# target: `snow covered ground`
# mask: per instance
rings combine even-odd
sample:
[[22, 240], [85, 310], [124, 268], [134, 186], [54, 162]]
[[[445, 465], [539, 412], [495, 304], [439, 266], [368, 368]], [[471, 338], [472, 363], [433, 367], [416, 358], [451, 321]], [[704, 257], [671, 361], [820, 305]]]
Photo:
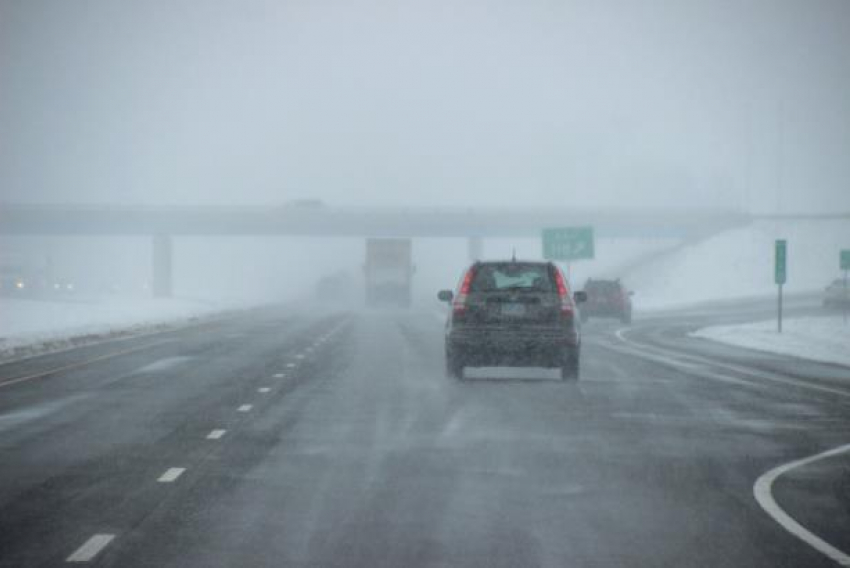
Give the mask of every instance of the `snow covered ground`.
[[774, 320], [734, 325], [712, 326], [693, 332], [691, 336], [709, 339], [741, 347], [850, 366], [850, 323], [844, 324], [841, 314], [821, 317], [810, 317], [790, 318], [783, 321], [783, 334], [777, 333], [777, 324]]
[[93, 298], [62, 301], [2, 298], [0, 302], [0, 358], [14, 358], [72, 346], [112, 337], [132, 334], [169, 326], [177, 326], [238, 306], [183, 299], [152, 299], [120, 298], [98, 299]]
[[777, 294], [774, 279], [774, 240], [783, 238], [788, 240], [787, 283], [784, 289], [788, 294], [821, 291], [832, 279], [839, 277], [838, 261], [839, 249], [850, 248], [850, 223], [845, 220], [762, 220], [745, 227], [724, 232], [698, 242], [683, 246], [635, 268], [623, 275], [628, 286], [635, 290], [634, 305], [637, 310], [664, 308], [694, 304], [703, 301], [770, 296]]

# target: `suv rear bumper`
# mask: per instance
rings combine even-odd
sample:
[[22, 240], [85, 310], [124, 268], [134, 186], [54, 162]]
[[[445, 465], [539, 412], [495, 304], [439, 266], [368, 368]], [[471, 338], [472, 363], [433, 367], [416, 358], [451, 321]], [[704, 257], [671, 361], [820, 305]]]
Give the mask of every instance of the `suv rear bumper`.
[[525, 365], [562, 366], [567, 359], [576, 359], [580, 348], [579, 336], [577, 332], [562, 331], [494, 330], [462, 330], [454, 329], [446, 338], [447, 353], [451, 356], [462, 360], [464, 364], [472, 366], [505, 365]]

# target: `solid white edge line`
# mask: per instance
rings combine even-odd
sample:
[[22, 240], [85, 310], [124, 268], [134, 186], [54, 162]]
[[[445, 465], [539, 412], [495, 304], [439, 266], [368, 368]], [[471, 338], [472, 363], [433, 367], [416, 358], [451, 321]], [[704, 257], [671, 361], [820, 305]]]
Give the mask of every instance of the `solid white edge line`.
[[284, 373], [277, 373], [272, 376], [275, 378], [283, 378], [285, 376]]
[[252, 409], [252, 405], [248, 404], [244, 404], [240, 406], [239, 406], [237, 410], [237, 411], [242, 412], [247, 412], [251, 410]]
[[160, 476], [157, 481], [163, 483], [167, 483], [174, 482], [178, 478], [185, 472], [186, 468], [170, 468]]
[[268, 387], [261, 387], [257, 389], [259, 393], [269, 393], [271, 389]]
[[772, 495], [772, 484], [780, 476], [794, 469], [816, 461], [850, 451], [850, 443], [842, 446], [805, 458], [790, 462], [772, 469], [760, 476], [754, 485], [753, 490], [755, 499], [766, 513], [785, 529], [792, 534], [842, 566], [850, 566], [850, 555], [832, 546], [798, 523], [777, 504]]
[[116, 537], [112, 534], [96, 534], [91, 537], [81, 546], [66, 559], [66, 562], [87, 562], [92, 559]]
[[208, 434], [207, 439], [220, 439], [226, 432], [226, 430], [222, 429], [214, 429]]
[[[698, 356], [672, 351], [668, 349], [633, 341], [624, 337], [623, 333], [631, 328], [621, 328], [615, 331], [615, 335], [625, 344], [639, 351], [633, 355], [647, 359], [666, 363], [675, 366], [689, 368], [697, 368], [696, 366], [710, 366], [732, 372], [747, 375], [750, 379], [754, 379], [792, 386], [805, 389], [827, 393], [843, 397], [850, 397], [850, 391], [832, 388], [818, 384], [809, 383], [781, 377], [773, 373], [768, 373], [758, 370], [736, 365], [731, 365]], [[745, 380], [732, 378], [718, 373], [702, 372], [702, 376], [710, 376], [717, 379], [759, 386], [765, 385]], [[646, 353], [646, 349], [667, 355], [663, 359]], [[682, 361], [693, 361], [696, 365]]]

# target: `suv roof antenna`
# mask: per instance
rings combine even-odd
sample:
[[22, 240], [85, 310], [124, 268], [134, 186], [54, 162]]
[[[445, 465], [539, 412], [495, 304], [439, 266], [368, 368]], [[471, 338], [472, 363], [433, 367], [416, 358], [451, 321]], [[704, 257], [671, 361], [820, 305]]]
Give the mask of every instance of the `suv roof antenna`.
[[512, 262], [516, 262], [516, 255], [515, 246], [512, 250]]

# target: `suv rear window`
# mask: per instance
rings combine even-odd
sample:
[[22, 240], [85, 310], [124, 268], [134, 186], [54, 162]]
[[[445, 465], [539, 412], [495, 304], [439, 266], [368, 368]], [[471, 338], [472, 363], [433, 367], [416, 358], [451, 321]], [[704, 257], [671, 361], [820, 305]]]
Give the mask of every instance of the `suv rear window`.
[[555, 288], [553, 284], [550, 270], [548, 264], [511, 263], [485, 264], [479, 265], [471, 284], [471, 292], [492, 292], [497, 291], [520, 290], [543, 292], [552, 292]]
[[594, 281], [588, 281], [585, 286], [585, 291], [597, 293], [608, 294], [616, 293], [620, 291], [620, 283], [616, 281], [592, 280]]

